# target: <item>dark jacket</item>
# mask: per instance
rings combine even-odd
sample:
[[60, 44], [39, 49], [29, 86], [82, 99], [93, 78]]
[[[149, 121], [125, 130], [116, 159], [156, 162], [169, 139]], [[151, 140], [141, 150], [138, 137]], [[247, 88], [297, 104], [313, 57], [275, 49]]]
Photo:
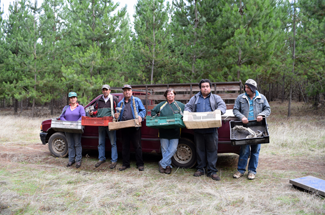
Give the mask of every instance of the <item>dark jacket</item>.
[[[99, 109], [109, 109], [110, 111], [111, 106], [111, 102], [110, 98], [105, 104], [105, 101], [103, 97], [103, 95], [97, 100], [96, 101], [94, 105], [94, 109], [97, 111], [94, 111], [94, 114], [95, 116], [99, 114], [98, 113]], [[113, 105], [114, 113], [116, 113], [116, 107], [118, 103], [118, 98], [116, 96], [112, 95], [113, 97]], [[108, 113], [104, 115], [107, 116], [111, 116], [110, 112], [108, 112]], [[102, 115], [101, 117], [103, 117]]]
[[[135, 116], [133, 104], [133, 98], [135, 101], [135, 108], [137, 112], [138, 116], [139, 116], [143, 119], [146, 115], [146, 110], [142, 103], [142, 101], [138, 98], [133, 96], [132, 95], [130, 99], [131, 105], [131, 109], [133, 117], [133, 118], [137, 118]], [[120, 122], [122, 118], [125, 105], [124, 97], [118, 104], [117, 106], [122, 108], [119, 118], [119, 120]]]

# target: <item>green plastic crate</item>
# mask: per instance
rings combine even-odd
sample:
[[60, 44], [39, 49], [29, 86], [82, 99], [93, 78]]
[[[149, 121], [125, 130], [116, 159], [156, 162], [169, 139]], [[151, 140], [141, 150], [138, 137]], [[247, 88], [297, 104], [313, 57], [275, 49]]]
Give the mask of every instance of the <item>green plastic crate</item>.
[[173, 114], [175, 115], [167, 116], [162, 116], [164, 117], [158, 116], [153, 117], [149, 116], [146, 116], [146, 126], [149, 127], [159, 129], [165, 129], [180, 128], [184, 128], [185, 126], [182, 119], [182, 115], [178, 114]]

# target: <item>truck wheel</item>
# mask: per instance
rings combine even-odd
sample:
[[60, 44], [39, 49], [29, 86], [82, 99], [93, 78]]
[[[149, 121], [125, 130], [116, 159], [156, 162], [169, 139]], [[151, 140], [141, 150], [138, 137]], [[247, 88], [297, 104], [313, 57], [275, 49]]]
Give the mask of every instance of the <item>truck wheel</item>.
[[64, 134], [60, 132], [59, 132], [52, 134], [51, 137], [50, 136], [48, 143], [49, 150], [53, 156], [58, 157], [66, 157], [68, 154], [68, 143]]
[[196, 151], [195, 146], [193, 142], [187, 139], [181, 138], [178, 145], [177, 150], [173, 157], [172, 158], [172, 164], [177, 167], [186, 168], [192, 168], [196, 163]]

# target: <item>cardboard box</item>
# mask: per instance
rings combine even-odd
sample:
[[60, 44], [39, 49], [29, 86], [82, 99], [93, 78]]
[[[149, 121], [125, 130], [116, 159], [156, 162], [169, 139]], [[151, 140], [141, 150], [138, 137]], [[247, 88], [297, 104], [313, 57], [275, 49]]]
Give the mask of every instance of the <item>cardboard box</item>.
[[52, 119], [51, 126], [55, 131], [65, 132], [74, 133], [83, 133], [84, 128], [85, 127], [81, 125], [81, 121], [61, 121], [63, 120]]
[[184, 111], [183, 120], [183, 121], [185, 125], [188, 129], [198, 129], [211, 128], [222, 127], [221, 112], [220, 110], [216, 110], [212, 112], [192, 112]]

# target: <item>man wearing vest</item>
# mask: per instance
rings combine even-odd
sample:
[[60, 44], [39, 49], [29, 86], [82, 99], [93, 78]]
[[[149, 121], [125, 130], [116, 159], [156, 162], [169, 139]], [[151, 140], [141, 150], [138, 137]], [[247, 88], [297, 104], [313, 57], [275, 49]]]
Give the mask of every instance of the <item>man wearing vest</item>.
[[[116, 131], [110, 131], [108, 130], [108, 126], [100, 126], [98, 127], [99, 139], [98, 151], [99, 157], [98, 155], [99, 160], [95, 165], [96, 168], [100, 166], [102, 163], [106, 162], [105, 151], [106, 134], [108, 134], [109, 140], [110, 138], [111, 150], [111, 163], [109, 167], [110, 169], [114, 169], [115, 168], [117, 164], [118, 156], [116, 142]], [[96, 101], [94, 107], [95, 111], [90, 111], [89, 114], [93, 116], [100, 117], [110, 116], [114, 116], [115, 109], [118, 102], [118, 98], [117, 97], [110, 94], [111, 90], [110, 91], [110, 86], [106, 84], [102, 86], [102, 91], [103, 95]]]
[[[267, 100], [264, 95], [260, 94], [257, 90], [257, 83], [252, 79], [248, 79], [245, 83], [245, 92], [237, 97], [233, 110], [234, 115], [239, 119], [245, 124], [247, 124], [249, 120], [257, 120], [258, 122], [263, 120], [263, 117], [267, 117], [271, 114], [271, 109]], [[250, 156], [250, 160], [248, 166], [248, 179], [251, 180], [255, 179], [257, 165], [258, 165], [259, 154], [261, 146], [259, 144], [255, 145], [245, 145], [241, 146], [237, 169], [238, 171], [232, 177], [237, 179], [243, 176], [246, 170], [247, 162]]]
[[[137, 127], [131, 127], [122, 129], [121, 128], [123, 148], [122, 150], [123, 162], [123, 166], [118, 170], [123, 171], [130, 167], [130, 142], [132, 142], [135, 150], [136, 158], [136, 164], [139, 171], [144, 171], [144, 164], [142, 156], [141, 135], [141, 128]], [[117, 106], [122, 108], [119, 116], [116, 112], [115, 117], [117, 118], [118, 116], [120, 121], [124, 121], [134, 119], [138, 119], [141, 124], [142, 120], [146, 115], [146, 110], [139, 98], [132, 96], [132, 89], [130, 85], [123, 85], [123, 92], [124, 98], [119, 102]]]
[[[206, 129], [194, 129], [194, 138], [196, 146], [197, 158], [197, 170], [193, 176], [198, 177], [205, 174], [205, 167], [207, 171], [207, 176], [212, 178], [214, 180], [219, 181], [220, 177], [216, 174], [217, 172], [216, 166], [218, 155], [217, 156], [218, 146], [218, 128], [210, 128]], [[221, 111], [223, 115], [226, 111], [226, 105], [220, 96], [211, 93], [211, 83], [209, 79], [202, 79], [199, 84], [200, 92], [193, 96], [190, 100], [185, 106], [185, 111], [194, 112], [211, 112], [217, 109]]]

